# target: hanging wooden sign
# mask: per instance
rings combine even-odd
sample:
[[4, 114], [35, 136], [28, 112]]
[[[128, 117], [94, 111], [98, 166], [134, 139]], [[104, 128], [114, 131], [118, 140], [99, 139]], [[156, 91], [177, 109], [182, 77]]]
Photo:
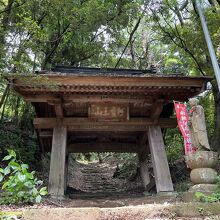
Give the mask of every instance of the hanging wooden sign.
[[91, 103], [88, 110], [88, 115], [91, 120], [98, 121], [128, 121], [129, 119], [129, 106], [125, 104], [106, 103]]

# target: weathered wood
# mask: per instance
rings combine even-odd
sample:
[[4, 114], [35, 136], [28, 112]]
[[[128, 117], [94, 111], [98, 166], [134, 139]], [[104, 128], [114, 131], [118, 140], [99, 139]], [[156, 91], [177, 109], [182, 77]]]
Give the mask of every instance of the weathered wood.
[[144, 188], [145, 188], [146, 191], [148, 187], [147, 187], [150, 183], [150, 178], [147, 163], [147, 159], [149, 152], [149, 147], [147, 141], [148, 137], [148, 133], [147, 132], [143, 132], [145, 133], [141, 136], [140, 142], [138, 151], [139, 150], [138, 154], [140, 169], [140, 173]]
[[139, 161], [143, 161], [142, 162], [146, 160], [148, 155], [150, 154], [149, 147], [147, 140], [148, 138], [148, 134], [146, 130], [143, 135], [141, 137], [139, 141], [140, 146], [139, 149]]
[[169, 168], [163, 140], [161, 129], [159, 126], [149, 126], [148, 131], [148, 138], [151, 154], [155, 179], [156, 184], [157, 192], [165, 192], [174, 191], [172, 182]]
[[161, 113], [163, 109], [163, 105], [164, 101], [163, 99], [159, 99], [155, 102], [157, 103], [154, 103], [151, 109], [151, 118], [153, 121], [157, 121], [158, 120]]
[[65, 126], [61, 126], [53, 129], [52, 149], [51, 152], [50, 170], [49, 179], [49, 194], [54, 197], [58, 198], [64, 196], [65, 184], [65, 175], [66, 155], [67, 129]]
[[91, 120], [96, 121], [125, 121], [129, 120], [128, 115], [129, 107], [128, 109], [128, 104], [119, 104], [107, 103], [103, 102], [105, 103], [91, 103], [89, 107], [88, 115]]
[[[62, 95], [63, 105], [71, 105], [71, 103], [104, 103], [102, 102], [109, 103], [121, 103], [119, 104], [128, 103], [133, 103], [136, 107], [140, 106], [145, 107], [150, 106], [152, 103], [152, 99], [151, 97], [147, 97], [143, 95], [135, 96], [131, 94], [127, 94], [122, 96], [118, 95], [107, 95], [109, 96], [103, 95], [93, 95], [87, 96], [83, 95], [72, 94], [68, 95]], [[33, 102], [44, 102], [55, 103], [60, 101], [60, 99], [55, 96], [51, 94], [26, 94], [24, 97], [26, 101]]]
[[57, 104], [54, 105], [55, 111], [57, 118], [63, 118], [64, 117], [63, 108], [61, 103]]
[[54, 136], [53, 135], [53, 131], [39, 131], [39, 137], [42, 138], [46, 138]]
[[[95, 132], [87, 131], [89, 132], [69, 132], [69, 143], [76, 142], [81, 142], [87, 140], [101, 139], [103, 142], [103, 138], [105, 138], [105, 142], [107, 140], [113, 139], [114, 140], [120, 140], [121, 142], [132, 143], [137, 142], [138, 140], [137, 136], [140, 135], [140, 132], [135, 131], [131, 132], [126, 132], [128, 131], [122, 132], [117, 132], [113, 131], [105, 132], [102, 131], [98, 132], [93, 131]], [[51, 130], [44, 131], [46, 130], [38, 130], [40, 139], [41, 138], [48, 138], [52, 137], [53, 132], [51, 128]]]
[[[58, 84], [57, 89], [55, 85], [55, 87], [48, 86], [49, 90], [59, 90], [61, 85], [66, 85], [64, 86], [70, 85], [87, 86], [94, 86], [92, 85], [99, 86], [124, 86], [128, 85], [129, 86], [154, 86], [158, 87], [160, 86], [179, 87], [183, 86], [202, 87], [205, 80], [208, 81], [212, 79], [211, 77], [196, 77], [168, 76], [170, 75], [164, 76], [157, 76], [151, 75], [151, 77], [147, 76], [148, 77], [131, 77], [127, 76], [127, 77], [116, 76], [112, 77], [100, 76], [86, 76], [63, 75], [59, 75], [54, 74], [44, 74], [45, 78], [48, 78], [52, 83]], [[15, 79], [14, 82], [14, 86], [18, 86], [23, 85], [22, 80], [23, 79]], [[33, 87], [29, 85], [27, 86], [24, 82], [24, 86], [30, 90]], [[33, 86], [37, 87], [34, 83]], [[28, 75], [27, 78], [31, 78]], [[34, 80], [34, 77], [31, 79]]]
[[68, 184], [68, 170], [69, 160], [69, 156], [68, 152], [66, 156], [65, 167], [64, 182], [64, 193], [66, 193]]
[[69, 144], [67, 149], [68, 151], [68, 153], [84, 153], [95, 152], [99, 153], [104, 152], [110, 152], [125, 153], [123, 152], [132, 153], [137, 153], [139, 148], [139, 146], [135, 143], [119, 143], [109, 142], [111, 143], [105, 142], [93, 142], [89, 143], [75, 143]]
[[[97, 136], [111, 132], [115, 132], [120, 134], [123, 132], [131, 134], [137, 132], [146, 132], [149, 126], [157, 125], [163, 128], [167, 128], [176, 127], [177, 124], [176, 119], [165, 119], [159, 118], [162, 106], [153, 106], [154, 103], [162, 97], [164, 100], [164, 104], [168, 104], [172, 100], [184, 101], [198, 94], [205, 89], [205, 82], [212, 79], [209, 77], [192, 77], [165, 75], [126, 75], [121, 76], [115, 75], [80, 75], [69, 74], [63, 73], [61, 74], [53, 72], [52, 74], [42, 74], [41, 76], [46, 78], [45, 83], [39, 83], [37, 78], [30, 76], [25, 76], [14, 79], [12, 86], [16, 92], [23, 96], [25, 100], [33, 102], [38, 117], [43, 117], [34, 120], [35, 127], [44, 131], [55, 128], [59, 126], [66, 126], [68, 131], [68, 137], [75, 133], [85, 132], [90, 133], [98, 133]], [[127, 113], [127, 119], [131, 118], [127, 123], [119, 122], [93, 122], [86, 118], [81, 119], [72, 117], [83, 116], [88, 118], [88, 106], [93, 103], [108, 103], [109, 105], [122, 104], [126, 104], [130, 110]], [[49, 133], [41, 133], [40, 139], [44, 146], [47, 150], [51, 148], [51, 138]], [[58, 103], [62, 101], [63, 113], [60, 105], [54, 108], [54, 103]], [[134, 136], [138, 139], [139, 133]], [[31, 83], [26, 83], [29, 79]], [[129, 73], [134, 72], [131, 69]], [[138, 153], [143, 152], [141, 149]], [[53, 118], [45, 118], [47, 117], [55, 117]], [[74, 142], [81, 142], [77, 140]], [[137, 117], [136, 119], [131, 117]], [[145, 117], [144, 119], [139, 117]]]
[[[153, 122], [151, 119], [141, 118], [130, 118], [130, 120], [125, 122], [93, 122], [87, 118], [63, 118], [62, 122], [63, 126], [67, 126], [69, 131], [124, 131], [146, 131], [148, 126], [156, 124], [160, 125], [160, 127], [165, 128], [171, 128], [176, 127], [177, 123], [176, 119], [166, 118], [160, 118], [157, 123]], [[35, 128], [42, 129], [48, 129], [53, 128], [58, 126], [59, 122], [60, 121], [55, 118], [35, 118], [33, 123], [34, 123]]]
[[150, 178], [148, 168], [146, 159], [145, 161], [139, 160], [140, 169], [140, 173], [143, 184], [145, 189], [146, 189], [150, 182]]

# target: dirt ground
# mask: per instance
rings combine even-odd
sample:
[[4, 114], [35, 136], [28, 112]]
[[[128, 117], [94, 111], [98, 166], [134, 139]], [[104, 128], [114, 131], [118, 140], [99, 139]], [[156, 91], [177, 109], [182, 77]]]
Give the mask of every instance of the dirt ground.
[[[169, 219], [186, 220], [194, 220], [198, 219], [199, 220], [203, 219], [210, 220], [219, 220], [220, 218], [220, 209], [220, 204], [215, 204], [210, 206], [210, 204], [190, 203], [192, 204], [180, 203], [171, 204], [167, 203], [161, 204], [146, 204], [140, 205], [109, 208], [88, 207], [86, 208], [70, 208], [64, 207], [55, 208], [54, 205], [41, 205], [29, 207], [12, 207], [7, 207], [3, 210], [1, 206], [0, 219], [27, 220], [49, 220], [47, 219], [56, 220], [64, 219], [71, 220], [136, 220], [146, 220], [150, 219], [155, 220], [165, 220]], [[9, 219], [9, 216], [14, 217]]]

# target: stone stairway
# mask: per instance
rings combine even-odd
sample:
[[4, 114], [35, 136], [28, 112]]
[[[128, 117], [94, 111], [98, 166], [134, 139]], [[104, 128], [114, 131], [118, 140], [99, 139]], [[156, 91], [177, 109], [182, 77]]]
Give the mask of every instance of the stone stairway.
[[114, 173], [117, 167], [117, 163], [97, 163], [83, 164], [75, 161], [71, 161], [69, 165], [68, 176], [68, 185], [71, 192], [76, 193], [88, 193], [92, 195], [102, 195], [104, 194], [109, 195], [118, 193], [122, 194], [129, 191], [133, 193], [142, 192], [143, 190], [142, 183], [140, 179], [131, 182], [131, 181], [124, 179], [113, 178]]

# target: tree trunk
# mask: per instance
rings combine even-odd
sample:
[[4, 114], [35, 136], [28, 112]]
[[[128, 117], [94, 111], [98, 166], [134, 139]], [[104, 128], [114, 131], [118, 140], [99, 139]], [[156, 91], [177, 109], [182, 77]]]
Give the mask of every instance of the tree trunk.
[[14, 111], [14, 121], [17, 126], [18, 126], [19, 118], [18, 114], [19, 116], [19, 109], [21, 98], [18, 96], [16, 99], [16, 103]]
[[8, 84], [5, 89], [1, 98], [0, 103], [0, 110], [2, 106], [3, 106], [4, 102], [9, 90], [9, 84]]
[[217, 85], [213, 85], [213, 91], [215, 107], [214, 120], [214, 125], [215, 127], [212, 141], [211, 143], [213, 150], [220, 152], [220, 93], [218, 89]]
[[2, 122], [4, 118], [5, 109], [7, 101], [9, 96], [10, 90], [8, 90], [6, 94], [6, 95], [3, 106], [2, 105], [2, 109], [1, 122]]

